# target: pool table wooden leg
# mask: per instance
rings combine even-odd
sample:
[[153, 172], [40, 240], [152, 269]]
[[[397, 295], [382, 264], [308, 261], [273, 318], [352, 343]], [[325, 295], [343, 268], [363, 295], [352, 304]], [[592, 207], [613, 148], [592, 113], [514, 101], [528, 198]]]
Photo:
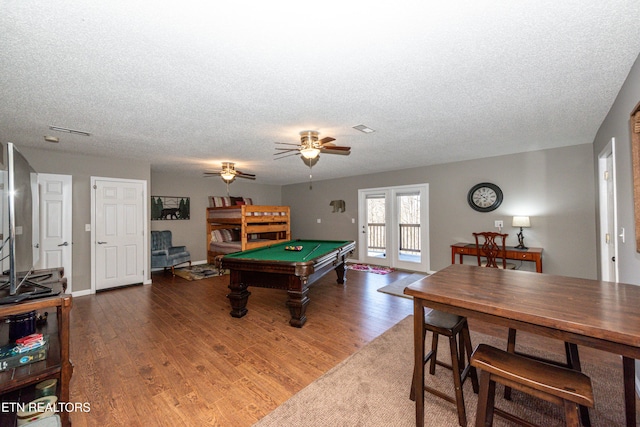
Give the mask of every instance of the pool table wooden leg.
[[335, 270], [337, 274], [337, 282], [340, 284], [344, 284], [346, 280], [346, 273], [347, 269], [345, 267], [345, 263], [344, 261], [336, 267]]
[[248, 311], [246, 307], [250, 293], [247, 289], [247, 285], [243, 285], [239, 272], [231, 271], [230, 283], [228, 287], [232, 291], [226, 296], [230, 301], [232, 308], [230, 313], [232, 317], [240, 318], [244, 316]]
[[301, 291], [295, 290], [288, 290], [288, 298], [287, 305], [291, 313], [290, 325], [296, 327], [301, 328], [306, 322], [306, 308], [310, 301], [307, 295], [308, 293], [308, 289], [305, 285]]

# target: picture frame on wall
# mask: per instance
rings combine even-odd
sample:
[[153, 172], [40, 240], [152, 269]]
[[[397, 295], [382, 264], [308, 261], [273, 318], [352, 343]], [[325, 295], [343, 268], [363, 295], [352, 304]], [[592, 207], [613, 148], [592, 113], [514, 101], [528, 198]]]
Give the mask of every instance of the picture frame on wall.
[[190, 220], [190, 197], [162, 196], [151, 196], [151, 220]]

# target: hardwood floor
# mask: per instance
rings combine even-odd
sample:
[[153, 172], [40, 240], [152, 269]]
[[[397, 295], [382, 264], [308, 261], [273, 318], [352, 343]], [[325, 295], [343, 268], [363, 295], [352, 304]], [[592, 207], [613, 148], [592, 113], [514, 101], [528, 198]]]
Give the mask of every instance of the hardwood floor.
[[[129, 287], [74, 299], [71, 315], [71, 357], [75, 367], [71, 385], [71, 402], [90, 403], [90, 412], [73, 412], [71, 416], [74, 427], [95, 426], [250, 426], [328, 370], [378, 336], [412, 312], [412, 300], [377, 292], [377, 289], [410, 273], [395, 272], [385, 276], [349, 270], [345, 287], [335, 283], [335, 275], [328, 274], [310, 288], [307, 324], [301, 329], [290, 327], [285, 291], [251, 288], [247, 315], [241, 319], [231, 318], [227, 295], [229, 275], [191, 282], [168, 273], [153, 273], [153, 285]], [[622, 365], [617, 357], [581, 347], [581, 357], [585, 360]], [[506, 337], [506, 330], [471, 321], [471, 329]], [[533, 346], [540, 338], [520, 334], [518, 341]]]
[[310, 288], [307, 322], [302, 329], [290, 327], [285, 291], [251, 288], [247, 315], [241, 319], [231, 318], [227, 295], [229, 275], [191, 282], [167, 273], [153, 273], [153, 285], [131, 287], [75, 298], [71, 316], [71, 357], [75, 367], [71, 385], [71, 401], [91, 403], [90, 413], [72, 413], [73, 427], [91, 426], [210, 425], [233, 426], [249, 426], [341, 361], [412, 312], [411, 300], [380, 293], [375, 290], [407, 274], [399, 272], [385, 276], [349, 270], [345, 287], [335, 283], [335, 274], [328, 274]]

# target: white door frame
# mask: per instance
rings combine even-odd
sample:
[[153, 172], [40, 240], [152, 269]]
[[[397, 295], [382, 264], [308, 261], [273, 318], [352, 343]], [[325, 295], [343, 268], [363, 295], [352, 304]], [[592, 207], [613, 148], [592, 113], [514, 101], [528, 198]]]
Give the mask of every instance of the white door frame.
[[96, 259], [95, 246], [96, 238], [95, 233], [96, 227], [95, 190], [97, 181], [113, 181], [125, 183], [127, 182], [139, 184], [142, 184], [143, 200], [143, 252], [144, 284], [151, 283], [149, 276], [149, 250], [148, 212], [147, 180], [126, 179], [107, 177], [91, 177], [91, 178], [91, 288], [90, 293], [95, 294], [96, 290]]
[[[429, 187], [428, 183], [421, 184], [376, 188], [358, 190], [359, 213], [358, 218], [359, 237], [358, 242], [359, 252], [358, 256], [360, 260], [367, 262], [367, 234], [365, 230], [367, 225], [366, 210], [366, 195], [371, 194], [384, 194], [387, 201], [385, 218], [387, 226], [386, 238], [387, 252], [382, 264], [395, 268], [400, 268], [419, 271], [429, 272], [430, 268], [429, 219]], [[420, 192], [420, 211], [421, 259], [420, 263], [403, 262], [398, 259], [399, 245], [399, 240], [397, 223], [398, 219], [397, 202], [397, 196], [409, 192]]]
[[[599, 234], [600, 248], [601, 280], [610, 281], [619, 281], [618, 254], [618, 237], [619, 237], [624, 241], [624, 230], [618, 236], [617, 215], [617, 196], [616, 175], [615, 138], [611, 138], [598, 157], [598, 178], [599, 200], [599, 220], [600, 236]], [[609, 196], [610, 185], [612, 189], [612, 197]], [[611, 262], [612, 258], [616, 261]]]

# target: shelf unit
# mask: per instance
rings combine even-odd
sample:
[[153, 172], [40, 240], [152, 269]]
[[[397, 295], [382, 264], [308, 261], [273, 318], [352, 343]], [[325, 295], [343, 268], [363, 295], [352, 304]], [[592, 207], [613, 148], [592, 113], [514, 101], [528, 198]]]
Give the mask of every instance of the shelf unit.
[[[38, 382], [54, 378], [58, 380], [56, 393], [59, 402], [69, 402], [69, 385], [73, 370], [73, 366], [69, 358], [69, 333], [70, 311], [72, 307], [72, 296], [64, 293], [66, 289], [66, 278], [62, 277], [63, 269], [51, 269], [34, 272], [38, 274], [51, 272], [50, 278], [39, 282], [51, 286], [54, 291], [61, 291], [59, 295], [20, 302], [14, 304], [0, 305], [0, 318], [32, 311], [42, 312], [47, 311], [48, 315], [46, 325], [41, 328], [36, 328], [38, 332], [48, 335], [49, 347], [46, 360], [9, 369], [0, 373], [0, 400], [4, 402], [14, 402], [27, 403], [34, 398], [35, 386]], [[11, 426], [16, 425], [16, 413], [0, 413], [0, 426]], [[0, 327], [0, 344], [5, 344], [9, 342], [8, 335], [9, 325], [5, 323]], [[62, 426], [67, 427], [71, 425], [68, 411], [59, 413]]]

